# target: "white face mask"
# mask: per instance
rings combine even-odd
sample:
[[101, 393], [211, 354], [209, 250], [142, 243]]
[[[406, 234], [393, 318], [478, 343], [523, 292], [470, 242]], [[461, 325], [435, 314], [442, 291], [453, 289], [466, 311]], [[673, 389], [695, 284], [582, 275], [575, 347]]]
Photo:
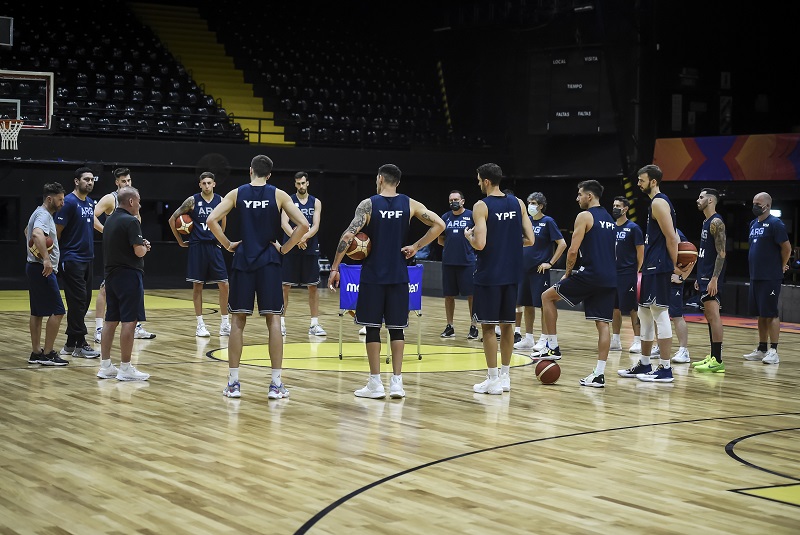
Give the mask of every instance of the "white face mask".
[[537, 215], [539, 211], [539, 207], [535, 205], [528, 205], [528, 213], [533, 217]]

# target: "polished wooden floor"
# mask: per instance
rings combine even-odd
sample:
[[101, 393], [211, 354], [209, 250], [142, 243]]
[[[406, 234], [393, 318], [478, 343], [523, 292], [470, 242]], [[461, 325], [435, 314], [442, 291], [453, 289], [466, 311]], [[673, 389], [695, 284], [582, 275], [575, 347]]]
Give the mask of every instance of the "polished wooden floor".
[[[0, 313], [3, 340], [0, 357], [0, 533], [151, 534], [259, 533], [379, 534], [438, 533], [744, 533], [797, 534], [800, 524], [800, 367], [799, 334], [782, 333], [779, 366], [742, 361], [741, 355], [754, 348], [756, 330], [726, 327], [724, 353], [728, 372], [702, 376], [676, 364], [674, 384], [651, 384], [617, 377], [615, 371], [633, 362], [629, 353], [611, 353], [605, 389], [581, 388], [578, 383], [594, 366], [595, 329], [578, 311], [561, 311], [559, 322], [563, 374], [555, 386], [539, 385], [529, 364], [512, 369], [512, 391], [501, 396], [473, 395], [472, 384], [481, 381], [486, 370], [471, 364], [448, 371], [425, 370], [404, 374], [405, 400], [363, 400], [352, 395], [367, 380], [366, 358], [349, 356], [357, 371], [339, 371], [336, 356], [329, 360], [330, 370], [287, 364], [283, 373], [292, 398], [268, 402], [269, 367], [246, 364], [241, 371], [243, 396], [239, 401], [222, 397], [228, 363], [206, 355], [226, 344], [226, 338], [196, 339], [190, 290], [148, 291], [148, 299], [160, 298], [158, 307], [149, 307], [147, 327], [157, 339], [135, 341], [135, 365], [153, 375], [145, 384], [95, 379], [97, 361], [73, 359], [67, 368], [47, 369], [29, 365], [28, 308], [8, 305]], [[466, 301], [457, 302], [456, 339], [438, 338], [445, 322], [442, 299], [423, 299], [422, 336], [425, 346], [481, 347], [467, 339]], [[287, 344], [307, 343], [308, 309], [304, 291], [292, 290]], [[338, 336], [338, 296], [321, 289], [321, 322], [330, 334], [321, 348], [335, 356]], [[690, 324], [690, 350], [695, 361], [707, 352], [707, 330], [704, 324]], [[215, 290], [205, 290], [206, 321], [213, 333], [219, 327]], [[249, 322], [244, 343], [254, 345], [267, 341], [263, 320]], [[416, 317], [408, 334], [408, 363], [415, 359]], [[355, 326], [345, 321], [344, 341], [359, 342]], [[622, 333], [625, 348], [632, 340], [629, 326]]]

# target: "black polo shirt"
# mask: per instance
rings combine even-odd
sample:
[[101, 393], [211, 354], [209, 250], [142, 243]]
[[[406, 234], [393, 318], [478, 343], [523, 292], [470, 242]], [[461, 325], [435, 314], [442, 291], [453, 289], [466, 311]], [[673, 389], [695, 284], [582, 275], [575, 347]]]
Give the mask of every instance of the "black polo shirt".
[[107, 218], [103, 231], [103, 252], [105, 277], [116, 270], [122, 268], [136, 269], [144, 272], [144, 258], [137, 257], [132, 246], [144, 244], [140, 223], [138, 219], [122, 208], [118, 208]]

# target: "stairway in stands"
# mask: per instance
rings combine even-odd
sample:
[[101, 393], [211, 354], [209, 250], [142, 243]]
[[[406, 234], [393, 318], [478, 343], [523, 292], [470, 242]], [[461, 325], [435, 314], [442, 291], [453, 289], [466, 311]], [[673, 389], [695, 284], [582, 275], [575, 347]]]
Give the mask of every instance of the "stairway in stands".
[[273, 112], [264, 110], [263, 99], [254, 96], [252, 84], [244, 82], [244, 73], [235, 67], [233, 59], [226, 55], [224, 47], [217, 42], [215, 33], [209, 30], [207, 23], [200, 15], [197, 8], [133, 2], [129, 5], [136, 16], [141, 22], [150, 27], [173, 56], [177, 58], [199, 86], [204, 86], [205, 93], [221, 100], [223, 108], [233, 114], [243, 130], [249, 130], [250, 143], [262, 143], [286, 145], [295, 145], [285, 139], [283, 127], [275, 125]]

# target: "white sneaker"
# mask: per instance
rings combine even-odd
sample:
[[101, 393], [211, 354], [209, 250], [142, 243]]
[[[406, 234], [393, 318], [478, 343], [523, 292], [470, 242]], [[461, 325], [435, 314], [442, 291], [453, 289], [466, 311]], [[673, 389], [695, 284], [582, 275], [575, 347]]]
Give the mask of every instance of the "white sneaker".
[[501, 395], [503, 391], [501, 380], [499, 375], [494, 378], [490, 378], [487, 374], [487, 378], [482, 383], [474, 384], [473, 389], [475, 393], [480, 393], [494, 395]]
[[533, 348], [533, 352], [538, 353], [542, 351], [546, 346], [547, 342], [547, 338], [543, 335], [541, 335], [537, 342], [534, 344]]
[[199, 324], [196, 329], [196, 337], [210, 337], [210, 333], [209, 332], [204, 324]]
[[137, 323], [134, 334], [134, 339], [155, 339], [156, 335], [145, 330], [141, 323]]
[[390, 379], [390, 398], [397, 399], [405, 397], [405, 392], [403, 386], [402, 377], [398, 376], [392, 375]]
[[321, 327], [322, 326], [318, 324], [316, 325], [310, 326], [308, 330], [308, 334], [312, 336], [317, 336], [322, 337], [327, 336], [327, 334], [325, 330]]
[[750, 361], [757, 361], [762, 360], [766, 357], [766, 353], [761, 351], [756, 348], [750, 353], [743, 355], [743, 359]]
[[690, 363], [691, 359], [687, 348], [680, 348], [675, 354], [672, 359], [672, 363]]
[[510, 392], [510, 374], [502, 374], [502, 373], [499, 375], [500, 379], [501, 387], [503, 392]]
[[229, 323], [228, 323], [220, 325], [219, 336], [230, 336], [231, 331], [231, 327]]
[[102, 327], [95, 329], [94, 338], [95, 343], [101, 343], [102, 335]]
[[521, 350], [533, 350], [534, 345], [533, 341], [526, 336], [519, 342], [514, 344], [514, 349]]
[[373, 380], [371, 377], [364, 388], [359, 389], [354, 392], [355, 396], [365, 398], [379, 399], [385, 397], [385, 390], [382, 382]]
[[101, 379], [111, 379], [116, 378], [119, 370], [112, 364], [108, 365], [110, 366], [105, 367], [101, 365], [98, 372], [96, 376]]
[[367, 334], [367, 330], [366, 326], [362, 326], [358, 332], [359, 337], [360, 336], [364, 336]]
[[660, 349], [658, 345], [654, 344], [652, 347], [651, 352], [651, 356], [660, 356]]
[[620, 351], [622, 350], [621, 341], [617, 340], [618, 341], [612, 341], [609, 348], [610, 351]]
[[630, 346], [629, 351], [631, 353], [640, 353], [641, 351], [641, 343], [639, 342], [635, 342]]
[[149, 379], [150, 374], [144, 373], [137, 370], [134, 366], [130, 365], [127, 370], [119, 369], [115, 379], [122, 381], [144, 381]]
[[765, 364], [778, 364], [780, 361], [779, 356], [776, 349], [770, 348], [765, 355], [761, 361]]
[[275, 383], [271, 383], [269, 388], [268, 395], [268, 399], [282, 399], [287, 398], [291, 395], [288, 390], [283, 383], [276, 385]]

